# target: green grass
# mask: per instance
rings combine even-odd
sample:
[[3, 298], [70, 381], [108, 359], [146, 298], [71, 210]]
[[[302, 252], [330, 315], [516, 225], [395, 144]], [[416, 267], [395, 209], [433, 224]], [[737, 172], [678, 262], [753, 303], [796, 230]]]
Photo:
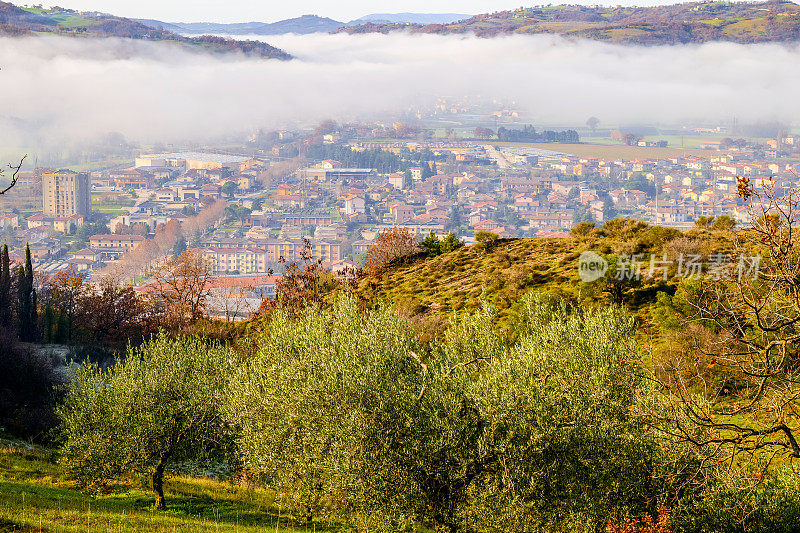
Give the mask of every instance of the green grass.
[[93, 211], [114, 216], [119, 216], [127, 214], [128, 210], [116, 207], [101, 206], [97, 207], [93, 207]]
[[133, 165], [133, 161], [131, 158], [123, 156], [110, 156], [100, 160], [87, 162], [75, 165], [71, 165], [70, 168], [76, 171], [95, 171], [118, 165]]
[[51, 19], [61, 26], [66, 28], [85, 27], [97, 24], [97, 21], [76, 16], [67, 14], [61, 14], [50, 17]]
[[273, 492], [258, 488], [235, 485], [203, 478], [179, 477], [169, 479], [166, 484], [167, 512], [153, 510], [153, 496], [134, 479], [117, 485], [110, 494], [96, 495], [81, 491], [55, 461], [55, 454], [47, 450], [22, 447], [6, 443], [0, 449], [0, 531], [97, 532], [246, 532], [331, 531], [331, 527], [316, 522], [311, 528], [290, 523], [291, 518]]

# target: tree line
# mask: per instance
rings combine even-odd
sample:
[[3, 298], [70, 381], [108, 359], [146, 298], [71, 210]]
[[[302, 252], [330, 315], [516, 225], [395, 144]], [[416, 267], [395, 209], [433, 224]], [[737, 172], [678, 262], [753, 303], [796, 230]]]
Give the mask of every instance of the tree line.
[[499, 127], [496, 132], [489, 128], [479, 127], [474, 130], [473, 135], [479, 139], [496, 139], [503, 142], [526, 142], [575, 144], [580, 142], [580, 138], [578, 132], [572, 129], [560, 131], [546, 130], [538, 132], [534, 126], [530, 125], [526, 125], [521, 129], [507, 128], [503, 126]]

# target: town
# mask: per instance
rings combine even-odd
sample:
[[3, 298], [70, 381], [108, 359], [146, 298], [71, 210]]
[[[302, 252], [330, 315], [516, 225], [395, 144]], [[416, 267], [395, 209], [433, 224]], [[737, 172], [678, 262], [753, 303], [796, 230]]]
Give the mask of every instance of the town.
[[774, 139], [727, 138], [721, 130], [694, 130], [695, 147], [680, 149], [635, 133], [610, 130], [606, 144], [580, 144], [575, 130], [537, 133], [534, 128], [478, 127], [459, 136], [438, 137], [407, 125], [341, 124], [328, 121], [309, 131], [256, 132], [238, 151], [213, 149], [164, 153], [139, 153], [130, 163], [92, 171], [36, 167], [19, 172], [15, 197], [0, 217], [4, 239], [11, 247], [11, 262], [23, 263], [28, 245], [37, 271], [46, 276], [68, 269], [94, 278], [112, 273], [118, 281], [146, 288], [148, 275], [163, 257], [190, 249], [204, 256], [221, 291], [247, 301], [235, 315], [242, 319], [257, 310], [261, 299], [275, 295], [275, 283], [288, 264], [312, 260], [335, 273], [363, 266], [374, 238], [387, 229], [404, 228], [422, 239], [432, 235], [441, 240], [451, 234], [471, 244], [477, 232], [491, 232], [500, 237], [563, 237], [579, 222], [601, 223], [620, 216], [681, 229], [724, 215], [731, 224], [750, 224], [750, 211], [737, 196], [737, 177], [747, 177], [756, 189], [768, 187], [778, 190], [797, 182], [800, 136], [778, 132]]

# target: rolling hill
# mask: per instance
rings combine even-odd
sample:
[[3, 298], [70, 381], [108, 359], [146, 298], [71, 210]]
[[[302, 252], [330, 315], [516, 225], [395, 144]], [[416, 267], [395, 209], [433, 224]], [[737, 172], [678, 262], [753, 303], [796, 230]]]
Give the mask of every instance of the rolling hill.
[[649, 7], [558, 5], [539, 6], [479, 15], [458, 22], [443, 24], [367, 23], [338, 30], [350, 33], [365, 33], [403, 31], [414, 33], [441, 34], [473, 33], [485, 37], [513, 34], [553, 34], [571, 38], [583, 38], [618, 43], [653, 45], [726, 41], [744, 43], [769, 42], [792, 42], [800, 40], [800, 5], [785, 0], [772, 0], [765, 2], [697, 2]]
[[187, 23], [179, 22], [167, 23], [154, 20], [138, 20], [150, 28], [163, 28], [174, 32], [192, 34], [260, 35], [275, 35], [292, 33], [297, 34], [328, 33], [336, 30], [346, 24], [329, 18], [312, 15], [304, 15], [302, 16], [272, 23], [254, 22], [224, 24], [203, 22], [199, 23]]
[[646, 277], [646, 263], [640, 281], [605, 281], [582, 283], [578, 274], [578, 260], [583, 251], [592, 251], [608, 258], [638, 254], [647, 262], [651, 256], [661, 257], [665, 253], [671, 258], [688, 249], [706, 256], [719, 252], [730, 252], [733, 237], [730, 232], [695, 229], [685, 232], [635, 221], [619, 219], [601, 228], [591, 228], [584, 232], [574, 232], [568, 237], [502, 239], [488, 249], [480, 244], [466, 247], [434, 257], [417, 256], [390, 264], [375, 273], [368, 274], [360, 279], [356, 291], [366, 302], [391, 302], [403, 316], [432, 330], [433, 335], [453, 316], [476, 310], [484, 299], [498, 307], [501, 324], [508, 325], [516, 313], [516, 304], [527, 290], [542, 290], [564, 301], [591, 303], [612, 301], [627, 307], [641, 319], [643, 324], [652, 324], [652, 312], [656, 305], [658, 292], [673, 294], [680, 279], [671, 276], [668, 280]]
[[185, 34], [250, 35], [266, 35], [327, 33], [335, 31], [346, 26], [359, 26], [366, 23], [389, 24], [446, 24], [456, 22], [470, 17], [471, 15], [447, 13], [442, 14], [430, 13], [382, 13], [368, 15], [349, 22], [342, 22], [329, 18], [310, 14], [271, 23], [261, 22], [226, 23], [200, 22], [165, 22], [149, 19], [138, 19], [138, 22], [155, 29], [165, 29], [173, 32]]
[[280, 59], [291, 59], [291, 55], [266, 43], [255, 41], [241, 41], [213, 36], [186, 37], [164, 28], [152, 28], [138, 21], [95, 12], [82, 12], [61, 8], [23, 8], [10, 3], [0, 1], [0, 34], [15, 36], [42, 34], [53, 34], [79, 38], [106, 37], [176, 43], [189, 49], [218, 54], [238, 53], [256, 57]]
[[387, 23], [416, 24], [448, 24], [457, 22], [472, 17], [468, 14], [446, 13], [379, 13], [364, 16], [350, 22], [348, 25], [357, 25], [369, 22], [374, 23]]

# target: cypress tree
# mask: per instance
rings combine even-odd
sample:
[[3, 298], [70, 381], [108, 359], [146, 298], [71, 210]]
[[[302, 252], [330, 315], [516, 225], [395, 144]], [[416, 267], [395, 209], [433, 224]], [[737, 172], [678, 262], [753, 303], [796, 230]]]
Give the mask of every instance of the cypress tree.
[[421, 161], [421, 177], [422, 181], [424, 181], [433, 175], [432, 170], [428, 161]]
[[0, 328], [10, 329], [12, 325], [12, 311], [11, 288], [10, 263], [8, 247], [5, 243], [0, 258]]
[[28, 337], [30, 306], [30, 293], [27, 287], [27, 277], [24, 265], [20, 266], [18, 270], [17, 281], [17, 299], [18, 307], [17, 311], [18, 325], [18, 329], [20, 340], [26, 341]]
[[29, 246], [26, 246], [26, 261], [24, 266], [20, 266], [18, 277], [18, 310], [19, 332], [20, 340], [25, 341], [35, 341], [37, 328], [36, 297], [33, 285], [33, 277], [34, 277], [31, 254]]
[[42, 320], [41, 336], [44, 341], [48, 343], [52, 343], [54, 339], [54, 326], [56, 322], [55, 314], [51, 305], [48, 304], [45, 308]]

